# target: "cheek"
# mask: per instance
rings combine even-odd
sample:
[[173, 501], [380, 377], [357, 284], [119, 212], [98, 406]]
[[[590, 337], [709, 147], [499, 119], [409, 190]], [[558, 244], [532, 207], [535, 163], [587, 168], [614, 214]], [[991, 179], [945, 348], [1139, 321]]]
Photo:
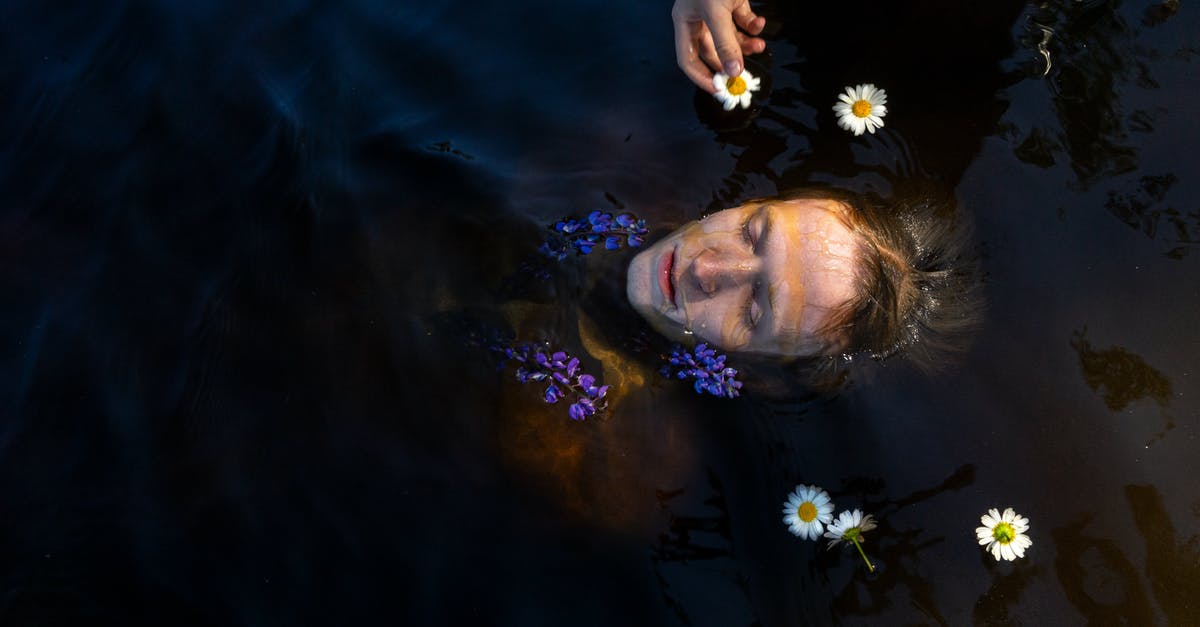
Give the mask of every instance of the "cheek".
[[692, 329], [698, 338], [726, 350], [737, 350], [748, 344], [750, 338], [748, 330], [740, 321], [739, 301], [733, 293], [728, 296], [704, 301], [701, 310], [694, 316]]

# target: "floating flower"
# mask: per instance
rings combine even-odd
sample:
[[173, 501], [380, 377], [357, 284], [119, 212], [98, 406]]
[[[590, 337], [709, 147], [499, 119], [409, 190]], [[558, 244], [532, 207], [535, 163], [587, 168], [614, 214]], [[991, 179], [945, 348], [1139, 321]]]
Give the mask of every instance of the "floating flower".
[[704, 343], [700, 343], [690, 353], [680, 345], [673, 345], [671, 354], [666, 357], [668, 364], [662, 367], [659, 372], [665, 377], [674, 377], [682, 380], [690, 378], [695, 379], [693, 386], [698, 395], [706, 393], [719, 397], [734, 398], [738, 396], [743, 385], [741, 381], [736, 380], [738, 370], [726, 366], [726, 355], [718, 354]]
[[714, 74], [713, 85], [716, 90], [714, 97], [723, 104], [724, 110], [728, 111], [733, 109], [740, 104], [742, 108], [748, 108], [751, 101], [751, 93], [759, 90], [761, 79], [753, 77], [749, 71], [744, 70], [740, 75], [733, 77], [721, 72]]
[[841, 128], [852, 131], [857, 136], [862, 134], [866, 130], [873, 134], [877, 128], [881, 128], [884, 124], [882, 119], [887, 113], [887, 96], [885, 91], [877, 88], [872, 84], [861, 84], [854, 87], [845, 87], [845, 93], [838, 96], [840, 101], [833, 108], [837, 116], [837, 123]]
[[1029, 519], [1017, 514], [1012, 508], [1006, 508], [1002, 515], [996, 508], [992, 508], [979, 519], [984, 526], [976, 528], [977, 537], [980, 545], [986, 545], [985, 550], [989, 551], [998, 562], [1001, 558], [1010, 561], [1023, 557], [1025, 550], [1031, 546], [1032, 541], [1025, 533], [1029, 528]]
[[543, 400], [550, 405], [570, 396], [575, 400], [568, 408], [568, 416], [574, 420], [583, 420], [606, 410], [608, 385], [597, 386], [595, 377], [580, 371], [580, 360], [562, 351], [547, 352], [542, 346], [527, 343], [513, 346], [493, 345], [489, 349], [502, 356], [501, 369], [508, 360], [519, 362], [515, 377], [520, 383], [543, 382], [548, 384], [543, 393]]
[[834, 507], [827, 492], [816, 486], [799, 485], [784, 504], [783, 512], [784, 516], [783, 520], [793, 534], [801, 538], [815, 540], [822, 534], [823, 526], [832, 522], [832, 514]]
[[602, 242], [606, 250], [619, 250], [623, 239], [631, 248], [640, 247], [649, 231], [644, 220], [628, 213], [622, 213], [615, 216], [611, 213], [596, 210], [590, 213], [585, 221], [573, 218], [565, 218], [548, 227], [556, 234], [541, 244], [539, 251], [545, 256], [558, 261], [565, 259], [572, 247], [578, 255], [586, 255], [591, 253], [594, 247]]
[[860, 510], [856, 509], [850, 511], [844, 511], [840, 513], [838, 519], [828, 524], [828, 528], [823, 537], [831, 538], [828, 549], [844, 541], [849, 541], [856, 547], [871, 572], [875, 571], [874, 567], [865, 554], [861, 546], [860, 541], [864, 533], [876, 528], [873, 517], [869, 515], [864, 516]]

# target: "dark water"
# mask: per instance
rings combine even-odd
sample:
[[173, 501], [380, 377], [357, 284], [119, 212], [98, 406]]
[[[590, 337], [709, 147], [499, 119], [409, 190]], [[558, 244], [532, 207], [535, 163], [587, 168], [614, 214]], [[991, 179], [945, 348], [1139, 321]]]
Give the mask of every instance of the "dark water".
[[[770, 87], [751, 116], [719, 117], [675, 69], [667, 5], [599, 2], [456, 4], [274, 2], [269, 10], [159, 2], [4, 3], [0, 19], [0, 625], [160, 624], [229, 625], [351, 624], [662, 625], [1200, 623], [1200, 492], [1197, 487], [1200, 355], [1200, 198], [1187, 175], [1200, 134], [1192, 100], [1200, 90], [1195, 7], [1115, 2], [883, 5], [820, 7], [767, 4], [769, 53], [752, 61]], [[916, 180], [953, 190], [981, 239], [989, 314], [964, 359], [938, 377], [921, 376], [899, 360], [861, 366], [835, 394], [755, 394], [721, 403], [657, 378], [624, 311], [604, 298], [627, 253], [600, 253], [562, 265], [548, 283], [505, 284], [558, 216], [625, 207], [663, 228], [747, 199], [817, 182], [877, 193], [901, 192]], [[501, 373], [460, 335], [475, 320], [569, 348], [615, 387], [612, 416], [577, 424]], [[779, 521], [780, 503], [797, 482], [824, 485], [841, 508], [862, 507], [882, 521], [865, 546], [880, 570], [870, 575], [854, 555], [794, 539]], [[880, 134], [857, 139], [836, 128], [830, 108], [840, 87], [870, 80], [888, 89], [890, 113]], [[979, 513], [1009, 504], [1033, 521], [1027, 559], [998, 565], [974, 544]]]

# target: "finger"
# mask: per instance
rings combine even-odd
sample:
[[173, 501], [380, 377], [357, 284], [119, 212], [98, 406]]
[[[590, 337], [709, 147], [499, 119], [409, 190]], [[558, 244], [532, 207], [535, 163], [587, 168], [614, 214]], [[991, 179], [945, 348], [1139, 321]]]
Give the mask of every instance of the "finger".
[[765, 18], [758, 16], [753, 12], [748, 3], [736, 7], [733, 11], [733, 17], [738, 26], [752, 35], [756, 35], [760, 33], [765, 26]]
[[737, 35], [740, 46], [744, 55], [762, 53], [765, 49], [765, 42], [762, 38], [751, 37], [739, 32]]
[[743, 60], [742, 51], [737, 38], [737, 31], [731, 14], [718, 9], [715, 11], [709, 10], [705, 16], [705, 21], [712, 36], [716, 51], [726, 74], [733, 76], [739, 75], [743, 68]]
[[699, 44], [699, 57], [708, 67], [714, 73], [722, 70], [721, 63], [714, 44], [711, 34], [706, 30], [700, 35]]
[[689, 23], [684, 20], [676, 20], [674, 24], [675, 28], [675, 40], [677, 60], [677, 64], [684, 73], [695, 85], [709, 93], [713, 93], [712, 72], [700, 58], [696, 42], [701, 36], [702, 23]]

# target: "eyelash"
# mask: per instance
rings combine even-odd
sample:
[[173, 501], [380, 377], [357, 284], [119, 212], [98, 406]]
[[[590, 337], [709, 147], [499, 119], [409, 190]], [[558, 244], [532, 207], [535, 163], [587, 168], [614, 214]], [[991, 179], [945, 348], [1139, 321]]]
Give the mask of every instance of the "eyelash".
[[[757, 296], [758, 288], [757, 283], [752, 290], [750, 297], [741, 308], [741, 317], [746, 328], [752, 331], [756, 326], [756, 322], [753, 318], [752, 309]], [[751, 233], [750, 218], [743, 222], [741, 230], [744, 241], [750, 246], [753, 252], [756, 246]]]
[[752, 330], [756, 327], [757, 322], [753, 317], [753, 304], [756, 300], [758, 291], [757, 283], [752, 290], [749, 298], [741, 308], [741, 315], [743, 322], [747, 329]]

